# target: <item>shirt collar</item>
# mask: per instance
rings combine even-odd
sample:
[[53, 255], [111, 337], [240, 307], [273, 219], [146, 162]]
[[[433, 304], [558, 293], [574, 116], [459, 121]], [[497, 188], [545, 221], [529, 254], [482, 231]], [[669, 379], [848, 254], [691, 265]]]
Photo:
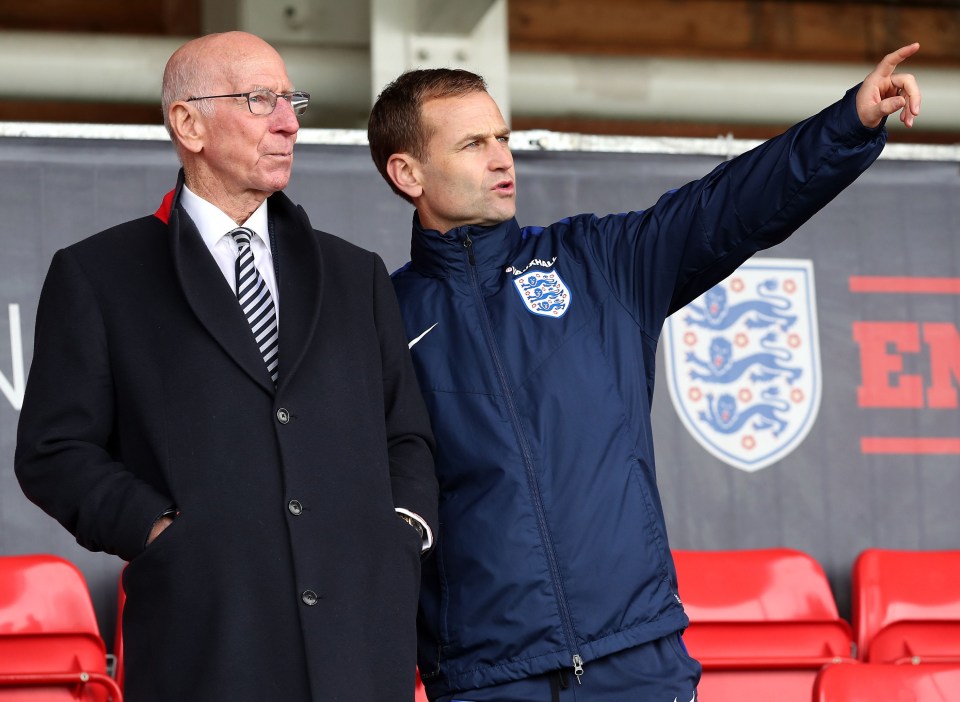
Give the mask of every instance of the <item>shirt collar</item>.
[[[217, 207], [194, 193], [184, 184], [180, 198], [180, 202], [197, 227], [200, 234], [208, 248], [212, 249], [224, 235], [237, 228], [237, 224]], [[266, 198], [261, 204], [241, 226], [251, 229], [269, 247], [266, 235], [268, 229], [267, 202]]]

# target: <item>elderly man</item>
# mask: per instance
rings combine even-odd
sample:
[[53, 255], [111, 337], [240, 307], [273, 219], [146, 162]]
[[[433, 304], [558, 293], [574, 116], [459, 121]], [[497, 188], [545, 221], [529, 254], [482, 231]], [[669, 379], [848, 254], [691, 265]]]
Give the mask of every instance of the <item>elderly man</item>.
[[441, 493], [439, 545], [425, 572], [421, 601], [419, 665], [430, 699], [442, 702], [621, 702], [637, 700], [688, 702], [695, 699], [701, 668], [685, 651], [680, 635], [686, 625], [656, 483], [650, 411], [657, 343], [666, 317], [726, 277], [754, 253], [784, 240], [876, 160], [885, 142], [884, 119], [898, 110], [909, 127], [920, 109], [920, 95], [914, 77], [893, 70], [920, 47], [912, 45], [887, 56], [860, 86], [818, 115], [662, 198], [647, 210], [607, 216], [580, 214], [545, 227], [521, 227], [515, 220], [516, 182], [507, 126], [479, 76], [465, 71], [441, 69], [407, 72], [383, 90], [371, 114], [368, 131], [373, 160], [392, 189], [415, 205], [411, 263], [393, 276], [417, 370], [438, 442], [437, 465]]
[[280, 56], [269, 44], [250, 34], [233, 32], [197, 38], [180, 48], [167, 63], [163, 84], [164, 118], [183, 167], [176, 189], [156, 214], [116, 226], [56, 253], [45, 282], [38, 310], [34, 357], [19, 426], [15, 468], [25, 494], [68, 529], [82, 546], [124, 558], [126, 694], [128, 700], [323, 700], [389, 702], [414, 699], [415, 625], [421, 553], [430, 547], [437, 524], [432, 435], [411, 365], [394, 292], [380, 258], [311, 227], [306, 215], [281, 193], [290, 176], [299, 115], [306, 109], [310, 95], [293, 89]]

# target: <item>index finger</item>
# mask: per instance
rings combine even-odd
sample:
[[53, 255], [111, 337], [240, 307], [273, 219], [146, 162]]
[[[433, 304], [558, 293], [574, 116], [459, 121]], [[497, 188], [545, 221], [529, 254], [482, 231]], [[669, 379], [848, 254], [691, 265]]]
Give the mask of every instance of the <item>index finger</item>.
[[885, 77], [892, 75], [896, 67], [902, 62], [914, 54], [919, 50], [920, 46], [917, 41], [911, 44], [900, 48], [884, 57], [877, 66], [876, 72]]

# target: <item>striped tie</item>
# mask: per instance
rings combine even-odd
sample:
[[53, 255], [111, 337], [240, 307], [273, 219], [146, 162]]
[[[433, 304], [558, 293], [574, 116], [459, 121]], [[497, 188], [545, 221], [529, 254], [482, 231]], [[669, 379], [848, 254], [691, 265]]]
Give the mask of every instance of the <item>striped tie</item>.
[[238, 245], [239, 249], [236, 265], [237, 297], [241, 307], [247, 319], [272, 379], [275, 385], [278, 378], [278, 328], [276, 310], [271, 294], [255, 265], [251, 245], [252, 230], [241, 227], [229, 232]]

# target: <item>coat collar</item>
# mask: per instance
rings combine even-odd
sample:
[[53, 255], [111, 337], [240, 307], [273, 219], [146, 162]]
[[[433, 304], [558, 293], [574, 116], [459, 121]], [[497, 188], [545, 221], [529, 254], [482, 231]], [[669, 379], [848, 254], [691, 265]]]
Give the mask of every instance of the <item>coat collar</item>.
[[521, 241], [521, 230], [515, 218], [487, 227], [475, 225], [467, 225], [450, 230], [444, 234], [421, 226], [417, 212], [413, 216], [413, 232], [411, 248], [411, 262], [419, 272], [432, 277], [445, 277], [464, 272], [470, 264], [466, 243], [469, 239], [475, 267], [481, 271], [504, 268], [511, 259], [513, 251]]
[[[255, 381], [271, 394], [275, 390], [257, 346], [235, 297], [223, 282], [223, 277], [194, 224], [179, 203], [183, 185], [182, 170], [175, 190], [167, 194], [156, 216], [168, 224], [175, 268], [187, 301], [200, 321], [228, 355]], [[281, 304], [279, 386], [281, 390], [294, 375], [315, 332], [322, 302], [323, 261], [318, 241], [303, 209], [278, 192], [268, 198], [269, 235], [278, 271]]]

